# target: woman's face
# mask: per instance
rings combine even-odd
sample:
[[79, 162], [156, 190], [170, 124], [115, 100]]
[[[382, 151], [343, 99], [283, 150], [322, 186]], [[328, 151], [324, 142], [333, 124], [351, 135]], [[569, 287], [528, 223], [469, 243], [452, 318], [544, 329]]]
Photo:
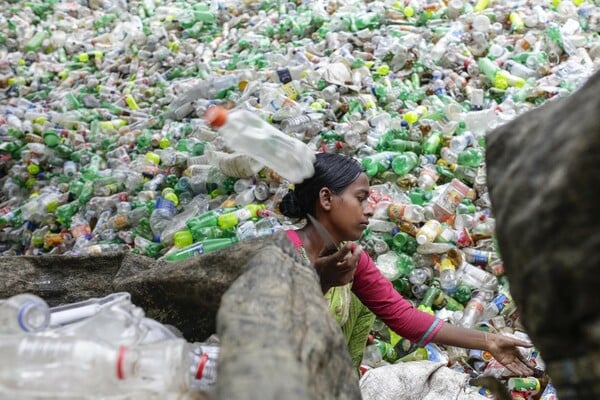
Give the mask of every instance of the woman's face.
[[369, 219], [373, 214], [373, 210], [367, 200], [369, 196], [369, 183], [367, 175], [362, 172], [357, 179], [342, 192], [332, 196], [332, 202], [328, 221], [331, 228], [331, 232], [335, 239], [342, 241], [349, 240], [351, 241], [358, 240], [369, 223]]

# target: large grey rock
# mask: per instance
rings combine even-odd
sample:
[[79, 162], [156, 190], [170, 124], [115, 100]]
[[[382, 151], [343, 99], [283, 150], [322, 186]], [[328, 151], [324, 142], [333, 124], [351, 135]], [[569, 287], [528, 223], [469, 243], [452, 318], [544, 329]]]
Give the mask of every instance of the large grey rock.
[[489, 190], [496, 222], [496, 232], [500, 250], [511, 286], [511, 291], [521, 312], [523, 323], [548, 364], [548, 371], [558, 389], [560, 399], [600, 398], [600, 323], [599, 300], [600, 280], [598, 270], [600, 266], [600, 212], [598, 192], [600, 186], [600, 73], [595, 73], [582, 88], [567, 98], [552, 100], [489, 133], [486, 157]]
[[217, 384], [217, 399], [360, 399], [358, 383], [340, 328], [335, 322], [322, 295], [315, 271], [298, 257], [293, 246], [283, 232], [271, 237], [242, 242], [225, 250], [175, 263], [161, 262], [139, 255], [118, 253], [83, 257], [57, 256], [0, 258], [0, 299], [26, 292], [41, 295], [51, 306], [102, 296], [118, 291], [131, 292], [133, 303], [143, 308], [148, 316], [179, 328], [188, 341], [202, 341], [215, 331], [222, 341]]
[[245, 399], [360, 399], [358, 381], [339, 326], [332, 317], [324, 300], [315, 270], [296, 256], [296, 252], [288, 239], [265, 247], [246, 263], [247, 270], [225, 293], [219, 310], [217, 330], [223, 343], [228, 345], [222, 348], [218, 373], [234, 378], [225, 385], [219, 385], [217, 393], [220, 399], [240, 398], [240, 393], [245, 393]]

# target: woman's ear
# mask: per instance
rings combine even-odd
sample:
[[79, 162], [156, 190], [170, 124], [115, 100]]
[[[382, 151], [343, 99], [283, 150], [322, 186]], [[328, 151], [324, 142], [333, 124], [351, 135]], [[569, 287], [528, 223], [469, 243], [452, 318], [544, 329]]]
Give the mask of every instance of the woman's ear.
[[330, 210], [332, 205], [332, 197], [333, 193], [332, 192], [329, 188], [325, 187], [319, 191], [319, 205], [325, 210]]

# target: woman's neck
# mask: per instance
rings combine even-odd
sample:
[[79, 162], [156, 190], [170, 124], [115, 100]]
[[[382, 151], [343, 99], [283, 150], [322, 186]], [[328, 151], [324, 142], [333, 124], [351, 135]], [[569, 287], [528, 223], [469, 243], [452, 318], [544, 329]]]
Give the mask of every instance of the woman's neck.
[[308, 224], [297, 231], [305, 249], [307, 256], [312, 263], [314, 263], [323, 247], [324, 243], [320, 235], [316, 229], [312, 224]]

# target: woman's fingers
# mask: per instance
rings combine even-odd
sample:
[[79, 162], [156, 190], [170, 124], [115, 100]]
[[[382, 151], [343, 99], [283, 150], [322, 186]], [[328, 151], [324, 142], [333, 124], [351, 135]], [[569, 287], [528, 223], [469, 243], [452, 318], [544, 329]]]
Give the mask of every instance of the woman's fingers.
[[329, 286], [338, 286], [346, 284], [353, 280], [355, 271], [362, 252], [362, 247], [350, 242], [348, 242], [338, 249], [331, 252], [329, 248], [322, 249], [318, 259], [315, 263], [315, 267], [318, 272], [322, 282], [326, 282]]
[[529, 342], [514, 338], [510, 338], [512, 339], [512, 344], [516, 346], [525, 347], [529, 348], [533, 346], [534, 345], [530, 342]]
[[328, 260], [339, 262], [349, 253], [351, 249], [346, 245], [345, 245], [338, 249], [332, 246], [327, 246], [322, 249], [319, 254], [319, 257], [327, 257]]
[[522, 362], [522, 361], [515, 357], [513, 360], [505, 363], [504, 366], [512, 372], [516, 376], [528, 376], [533, 374], [533, 368], [529, 367], [527, 364]]

